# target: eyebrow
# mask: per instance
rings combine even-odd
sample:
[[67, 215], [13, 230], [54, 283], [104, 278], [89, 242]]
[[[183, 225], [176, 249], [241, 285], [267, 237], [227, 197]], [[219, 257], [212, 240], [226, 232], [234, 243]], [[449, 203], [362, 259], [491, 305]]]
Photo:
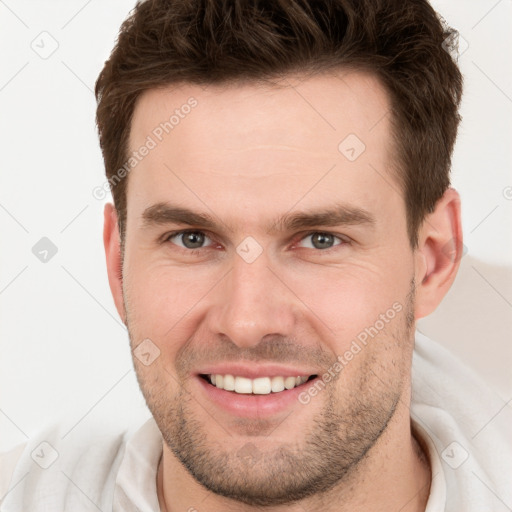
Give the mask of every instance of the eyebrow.
[[[343, 225], [366, 225], [373, 226], [376, 221], [374, 216], [366, 210], [348, 205], [338, 204], [332, 207], [311, 211], [303, 211], [284, 214], [267, 227], [266, 234], [272, 234], [284, 231], [293, 231], [299, 229], [320, 226], [326, 226], [331, 227]], [[195, 212], [187, 208], [174, 206], [165, 202], [159, 202], [145, 209], [142, 215], [143, 227], [151, 227], [156, 225], [177, 224], [204, 228], [214, 230], [221, 230], [220, 226], [210, 214]]]

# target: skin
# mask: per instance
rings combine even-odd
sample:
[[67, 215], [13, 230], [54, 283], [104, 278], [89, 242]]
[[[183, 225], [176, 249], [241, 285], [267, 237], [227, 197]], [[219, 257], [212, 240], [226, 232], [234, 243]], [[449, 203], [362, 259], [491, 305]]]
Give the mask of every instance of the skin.
[[[126, 234], [122, 258], [116, 211], [110, 203], [105, 206], [104, 238], [110, 286], [118, 312], [128, 327], [132, 349], [148, 337], [160, 351], [159, 355], [148, 367], [133, 357], [140, 387], [164, 437], [163, 452], [158, 471], [157, 488], [161, 511], [294, 511], [425, 510], [431, 475], [421, 446], [412, 433], [409, 413], [414, 322], [435, 309], [452, 284], [459, 266], [461, 241], [460, 204], [458, 193], [449, 188], [420, 228], [418, 248], [412, 249], [408, 240], [404, 200], [392, 168], [392, 143], [388, 96], [378, 80], [367, 73], [342, 71], [305, 78], [288, 76], [279, 87], [246, 84], [200, 87], [189, 84], [148, 91], [138, 99], [131, 127], [130, 149], [139, 148], [155, 128], [193, 95], [199, 104], [130, 172], [128, 184]], [[208, 399], [193, 373], [204, 363], [229, 361], [274, 362], [326, 370], [350, 348], [351, 342], [398, 302], [402, 309], [307, 405], [298, 402], [274, 416], [249, 420], [220, 409]], [[267, 226], [283, 214], [327, 208], [339, 203], [367, 212], [375, 221], [267, 233]], [[162, 201], [211, 215], [219, 225], [216, 231], [170, 223], [144, 223], [143, 212]], [[337, 150], [339, 143], [351, 132], [364, 142], [366, 149], [353, 163]], [[250, 264], [237, 253], [236, 248], [249, 235], [262, 247], [262, 253]], [[184, 237], [169, 235], [183, 228], [198, 232], [200, 242], [193, 249]], [[455, 239], [456, 252], [447, 258], [446, 245]], [[333, 234], [321, 245], [313, 233]], [[250, 449], [254, 456], [250, 461], [239, 455]]]

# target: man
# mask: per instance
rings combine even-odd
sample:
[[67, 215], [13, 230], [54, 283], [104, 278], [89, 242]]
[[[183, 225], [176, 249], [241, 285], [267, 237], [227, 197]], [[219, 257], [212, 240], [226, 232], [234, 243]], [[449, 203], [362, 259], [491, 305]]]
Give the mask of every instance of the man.
[[[251, 2], [187, 2], [152, 0], [140, 3], [122, 27], [118, 41], [96, 84], [100, 140], [114, 203], [105, 206], [104, 239], [109, 281], [116, 307], [129, 332], [138, 381], [153, 416], [132, 438], [92, 438], [60, 450], [59, 461], [45, 470], [34, 467], [30, 455], [41, 439], [4, 459], [11, 472], [2, 511], [40, 510], [241, 511], [490, 511], [511, 509], [510, 446], [497, 423], [492, 423], [493, 395], [443, 348], [415, 332], [415, 321], [434, 311], [450, 287], [459, 267], [462, 243], [459, 196], [449, 183], [450, 159], [457, 132], [463, 78], [445, 47], [453, 36], [425, 1]], [[42, 436], [51, 447], [59, 442], [58, 432], [48, 431]]]

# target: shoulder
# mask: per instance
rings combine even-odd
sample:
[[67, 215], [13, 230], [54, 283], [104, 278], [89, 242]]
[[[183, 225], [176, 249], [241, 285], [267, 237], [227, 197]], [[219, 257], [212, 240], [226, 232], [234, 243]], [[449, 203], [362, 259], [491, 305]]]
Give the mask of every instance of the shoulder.
[[508, 403], [486, 385], [478, 375], [438, 343], [417, 332], [413, 358], [411, 418], [427, 433], [440, 458], [447, 489], [446, 511], [458, 510], [473, 511], [498, 509], [504, 505], [512, 507], [512, 493], [510, 485], [512, 478], [512, 441], [509, 434], [512, 426], [512, 411]]
[[0, 511], [7, 512], [50, 510], [91, 510], [92, 502], [97, 507], [103, 510], [111, 509], [116, 474], [123, 455], [126, 443], [126, 432], [101, 432], [98, 427], [91, 429], [85, 434], [83, 430], [66, 432], [62, 425], [53, 423], [42, 429], [27, 442], [5, 453], [0, 454]]
[[3, 499], [7, 494], [10, 488], [13, 472], [25, 448], [27, 443], [22, 443], [6, 452], [0, 452], [0, 504], [2, 503]]

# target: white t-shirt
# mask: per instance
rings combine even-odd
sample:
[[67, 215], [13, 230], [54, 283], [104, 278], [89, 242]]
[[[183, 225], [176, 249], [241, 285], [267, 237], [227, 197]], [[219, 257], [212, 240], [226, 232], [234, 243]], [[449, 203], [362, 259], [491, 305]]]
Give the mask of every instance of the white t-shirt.
[[[432, 472], [432, 481], [426, 512], [503, 512], [512, 510], [512, 408], [486, 387], [478, 377], [441, 346], [417, 332], [412, 371], [413, 389], [411, 420], [415, 435], [419, 436], [427, 450]], [[0, 454], [0, 512], [80, 512], [84, 511], [159, 512], [156, 484], [157, 465], [162, 453], [162, 438], [154, 419], [150, 418], [133, 434], [104, 435], [92, 432], [86, 439], [65, 436], [58, 426], [48, 427], [28, 442], [7, 453]]]

